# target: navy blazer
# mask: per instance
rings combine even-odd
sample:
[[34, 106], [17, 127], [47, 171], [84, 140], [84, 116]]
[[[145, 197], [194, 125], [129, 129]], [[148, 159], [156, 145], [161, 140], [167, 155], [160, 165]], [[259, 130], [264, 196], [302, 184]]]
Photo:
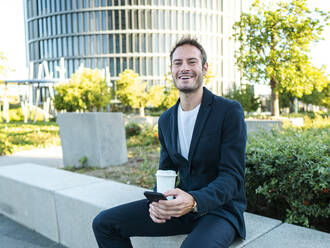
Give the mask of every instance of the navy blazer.
[[161, 148], [159, 169], [168, 170], [174, 170], [179, 173], [180, 181], [178, 187], [192, 195], [197, 203], [198, 211], [197, 218], [206, 214], [213, 214], [225, 218], [232, 223], [241, 237], [245, 239], [246, 233], [243, 213], [246, 208], [246, 201], [244, 187], [246, 132], [246, 125], [244, 119], [244, 113], [241, 106], [238, 102], [230, 100], [214, 95], [204, 87], [201, 105], [197, 116], [187, 161], [178, 151], [178, 134], [177, 113], [180, 100], [172, 107], [166, 111], [160, 116], [158, 124], [158, 131]]

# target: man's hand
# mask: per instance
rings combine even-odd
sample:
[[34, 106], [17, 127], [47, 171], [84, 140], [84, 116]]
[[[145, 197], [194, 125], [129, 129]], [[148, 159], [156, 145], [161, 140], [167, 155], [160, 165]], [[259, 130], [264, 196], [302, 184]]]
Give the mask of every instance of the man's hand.
[[149, 211], [151, 219], [156, 223], [164, 223], [172, 217], [179, 217], [186, 214], [191, 211], [194, 205], [194, 199], [191, 195], [180, 189], [177, 188], [172, 190], [165, 192], [164, 196], [173, 196], [176, 198], [172, 200], [161, 200], [158, 202], [154, 202], [150, 204]]

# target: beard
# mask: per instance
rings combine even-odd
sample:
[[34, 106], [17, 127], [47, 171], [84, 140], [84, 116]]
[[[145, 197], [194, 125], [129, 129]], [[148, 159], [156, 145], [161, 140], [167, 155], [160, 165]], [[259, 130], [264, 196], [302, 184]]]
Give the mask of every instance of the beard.
[[197, 77], [194, 84], [191, 86], [179, 86], [177, 78], [172, 76], [174, 83], [175, 86], [180, 92], [185, 93], [192, 93], [196, 91], [202, 86], [203, 80], [203, 75], [201, 72]]

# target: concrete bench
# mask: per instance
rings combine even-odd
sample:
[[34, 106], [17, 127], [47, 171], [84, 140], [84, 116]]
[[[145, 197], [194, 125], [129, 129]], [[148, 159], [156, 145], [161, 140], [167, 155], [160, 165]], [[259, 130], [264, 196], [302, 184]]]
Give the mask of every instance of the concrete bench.
[[[93, 248], [97, 246], [91, 227], [92, 220], [101, 210], [113, 207], [117, 205], [144, 198], [143, 193], [146, 189], [138, 187], [92, 177], [66, 171], [33, 164], [22, 164], [11, 166], [0, 166], [0, 213], [40, 233], [49, 238], [70, 248]], [[272, 243], [279, 238], [285, 243], [286, 239], [296, 239], [287, 234], [293, 229], [292, 235], [299, 236], [300, 242], [310, 238], [306, 233], [313, 235], [312, 241], [322, 245], [329, 244], [330, 238], [329, 234], [287, 224], [283, 224], [278, 220], [247, 213], [245, 213], [247, 228], [247, 236], [246, 240], [234, 243], [231, 247], [295, 247], [297, 246], [269, 246], [267, 236]], [[133, 237], [132, 241], [135, 248], [158, 248], [179, 247], [186, 235], [179, 235], [170, 237]], [[311, 246], [298, 246], [301, 247], [322, 247], [320, 246]], [[285, 231], [286, 236], [282, 234]]]

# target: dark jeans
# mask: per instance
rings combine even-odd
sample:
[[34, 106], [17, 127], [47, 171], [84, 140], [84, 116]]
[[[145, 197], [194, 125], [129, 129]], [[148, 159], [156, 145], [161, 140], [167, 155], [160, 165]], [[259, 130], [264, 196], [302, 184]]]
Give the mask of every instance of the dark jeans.
[[98, 244], [100, 248], [131, 248], [132, 246], [129, 237], [136, 236], [167, 236], [183, 234], [189, 234], [182, 244], [181, 248], [214, 248], [229, 247], [234, 240], [236, 232], [233, 226], [226, 220], [220, 217], [212, 215], [205, 215], [195, 220], [192, 212], [178, 218], [174, 218], [162, 224], [154, 223], [149, 215], [149, 205], [147, 200], [140, 200], [103, 211], [94, 218], [93, 223], [93, 230]]

